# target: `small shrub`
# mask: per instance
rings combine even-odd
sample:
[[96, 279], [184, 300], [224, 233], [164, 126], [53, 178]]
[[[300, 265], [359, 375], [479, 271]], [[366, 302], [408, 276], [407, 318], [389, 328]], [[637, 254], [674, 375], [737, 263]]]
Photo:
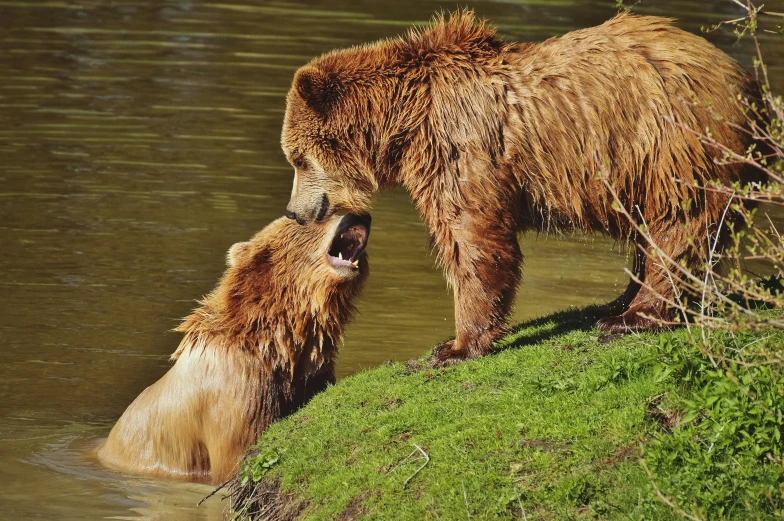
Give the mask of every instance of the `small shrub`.
[[784, 433], [784, 378], [781, 365], [771, 359], [784, 343], [784, 333], [779, 332], [754, 340], [750, 332], [731, 334], [724, 332], [712, 332], [709, 339], [712, 346], [724, 346], [721, 351], [715, 350], [712, 354], [713, 361], [699, 349], [700, 341], [691, 337], [670, 335], [661, 337], [659, 345], [662, 357], [659, 373], [661, 378], [675, 378], [690, 390], [677, 405], [683, 413], [680, 426], [670, 434], [661, 433], [646, 448], [645, 459], [662, 494], [693, 515], [705, 519], [748, 519], [751, 511], [755, 515], [750, 518], [769, 519], [779, 518], [784, 512], [784, 445], [781, 438]]
[[243, 460], [240, 472], [241, 480], [241, 486], [245, 486], [252, 478], [252, 482], [258, 482], [280, 461], [281, 455], [276, 451], [272, 449], [268, 449], [259, 453], [253, 457], [247, 457]]

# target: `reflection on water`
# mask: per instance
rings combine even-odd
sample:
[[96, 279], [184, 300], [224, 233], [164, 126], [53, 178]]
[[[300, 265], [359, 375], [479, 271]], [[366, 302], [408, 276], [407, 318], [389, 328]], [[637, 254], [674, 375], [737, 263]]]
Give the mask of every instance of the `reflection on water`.
[[[401, 3], [397, 0], [353, 2], [219, 2], [118, 0], [0, 1], [0, 318], [0, 519], [220, 519], [221, 503], [215, 499], [194, 508], [210, 488], [121, 477], [83, 457], [137, 394], [166, 370], [180, 336], [168, 332], [213, 285], [222, 271], [225, 251], [281, 214], [289, 195], [292, 172], [278, 146], [286, 90], [295, 69], [313, 56], [329, 49], [393, 35], [455, 3], [430, 1]], [[361, 316], [349, 329], [338, 369], [341, 376], [390, 360], [417, 356], [453, 332], [452, 300], [428, 252], [425, 232], [405, 193], [395, 192], [381, 196], [374, 211], [370, 282], [359, 305]], [[524, 237], [525, 277], [513, 318], [520, 320], [569, 306], [607, 300], [623, 289], [625, 254], [606, 238]], [[576, 28], [597, 24], [615, 13], [611, 0], [600, 6], [589, 0], [473, 1], [476, 11], [494, 21], [506, 37], [519, 40], [538, 40]], [[690, 30], [738, 13], [729, 0], [656, 2], [657, 12], [681, 18], [681, 25]], [[752, 50], [725, 33], [711, 38], [748, 66]], [[782, 48], [769, 53], [773, 76], [781, 79]]]

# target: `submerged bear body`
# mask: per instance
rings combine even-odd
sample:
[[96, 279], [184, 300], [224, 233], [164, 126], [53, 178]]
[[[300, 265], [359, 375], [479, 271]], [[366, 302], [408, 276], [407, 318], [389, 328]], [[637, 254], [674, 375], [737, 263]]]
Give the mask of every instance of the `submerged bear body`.
[[369, 272], [364, 252], [369, 230], [369, 219], [349, 216], [302, 227], [284, 218], [276, 220], [248, 242], [235, 244], [229, 252], [227, 270], [217, 287], [177, 329], [185, 334], [172, 358], [176, 363], [163, 377], [140, 394], [126, 410], [97, 454], [104, 465], [124, 472], [215, 484], [228, 480], [246, 450], [269, 424], [303, 406], [312, 396], [334, 381], [334, 362], [343, 329], [354, 311], [353, 302]]
[[[425, 221], [455, 297], [456, 338], [435, 352], [435, 363], [449, 363], [480, 356], [507, 330], [506, 322], [520, 278], [521, 255], [516, 236], [519, 231], [574, 228], [636, 242], [636, 274], [649, 288], [632, 281], [623, 295], [606, 307], [598, 326], [613, 332], [643, 330], [674, 318], [664, 301], [675, 297], [680, 288], [648, 255], [651, 247], [635, 233], [635, 224], [644, 224], [660, 249], [674, 260], [696, 268], [728, 202], [728, 196], [701, 187], [755, 179], [745, 166], [721, 162], [722, 152], [701, 141], [695, 132], [709, 130], [714, 139], [739, 154], [751, 144], [737, 96], [758, 97], [753, 80], [735, 61], [703, 39], [671, 26], [671, 19], [620, 15], [601, 25], [535, 44], [505, 43], [469, 13], [456, 13], [406, 37], [329, 53], [314, 60], [297, 72], [289, 96], [281, 143], [297, 173], [287, 215], [303, 222], [321, 219], [337, 209], [361, 211], [369, 207], [377, 190], [404, 185]], [[613, 209], [614, 193], [638, 222], [632, 223]]]

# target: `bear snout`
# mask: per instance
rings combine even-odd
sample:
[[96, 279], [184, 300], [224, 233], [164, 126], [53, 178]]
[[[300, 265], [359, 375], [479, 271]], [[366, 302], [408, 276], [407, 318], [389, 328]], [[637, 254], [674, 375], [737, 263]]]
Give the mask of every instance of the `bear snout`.
[[307, 223], [307, 220], [299, 216], [294, 212], [288, 209], [286, 209], [285, 213], [285, 217], [296, 221], [299, 225], [303, 225]]
[[328, 216], [330, 205], [329, 199], [326, 193], [322, 193], [318, 199], [318, 204], [311, 204], [309, 208], [306, 201], [290, 201], [286, 209], [285, 214], [287, 218], [296, 220], [301, 225], [314, 221], [319, 222], [323, 222]]

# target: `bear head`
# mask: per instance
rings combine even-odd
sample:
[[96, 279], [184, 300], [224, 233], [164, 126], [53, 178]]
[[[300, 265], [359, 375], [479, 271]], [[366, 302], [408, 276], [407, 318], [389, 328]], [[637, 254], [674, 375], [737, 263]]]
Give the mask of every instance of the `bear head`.
[[373, 151], [378, 147], [378, 129], [372, 127], [382, 124], [379, 120], [368, 124], [374, 113], [381, 119], [392, 97], [392, 88], [381, 88], [384, 79], [379, 73], [378, 56], [354, 48], [350, 53], [336, 52], [317, 58], [296, 72], [288, 97], [281, 138], [282, 149], [295, 170], [291, 198], [285, 214], [301, 223], [323, 220], [338, 211], [365, 213], [369, 211], [374, 193], [380, 188]]
[[[437, 15], [430, 26], [411, 30], [406, 36], [330, 52], [314, 59], [296, 72], [288, 95], [281, 140], [283, 151], [295, 170], [292, 194], [285, 215], [302, 223], [322, 220], [337, 211], [359, 213], [368, 212], [375, 192], [401, 183], [403, 170], [421, 172], [431, 160], [442, 156], [431, 150], [451, 135], [441, 136], [432, 119], [457, 120], [460, 112], [476, 102], [469, 97], [472, 90], [460, 89], [477, 67], [476, 60], [495, 60], [505, 44], [494, 37], [495, 31], [481, 21], [477, 22], [472, 11], [459, 10], [449, 16]], [[469, 98], [457, 100], [457, 109], [442, 101], [450, 98], [453, 86]], [[458, 133], [465, 132], [463, 120], [455, 123]], [[428, 125], [436, 127], [436, 135], [426, 135]], [[444, 114], [432, 116], [434, 108]]]
[[176, 329], [187, 334], [182, 345], [219, 343], [228, 347], [252, 351], [261, 347], [274, 345], [292, 352], [301, 350], [303, 346], [323, 343], [327, 338], [332, 345], [340, 340], [343, 328], [354, 312], [353, 301], [361, 290], [369, 272], [366, 249], [370, 230], [370, 216], [347, 214], [302, 226], [284, 217], [274, 221], [248, 241], [233, 245], [227, 255], [227, 268], [217, 287], [201, 301], [201, 306]]

